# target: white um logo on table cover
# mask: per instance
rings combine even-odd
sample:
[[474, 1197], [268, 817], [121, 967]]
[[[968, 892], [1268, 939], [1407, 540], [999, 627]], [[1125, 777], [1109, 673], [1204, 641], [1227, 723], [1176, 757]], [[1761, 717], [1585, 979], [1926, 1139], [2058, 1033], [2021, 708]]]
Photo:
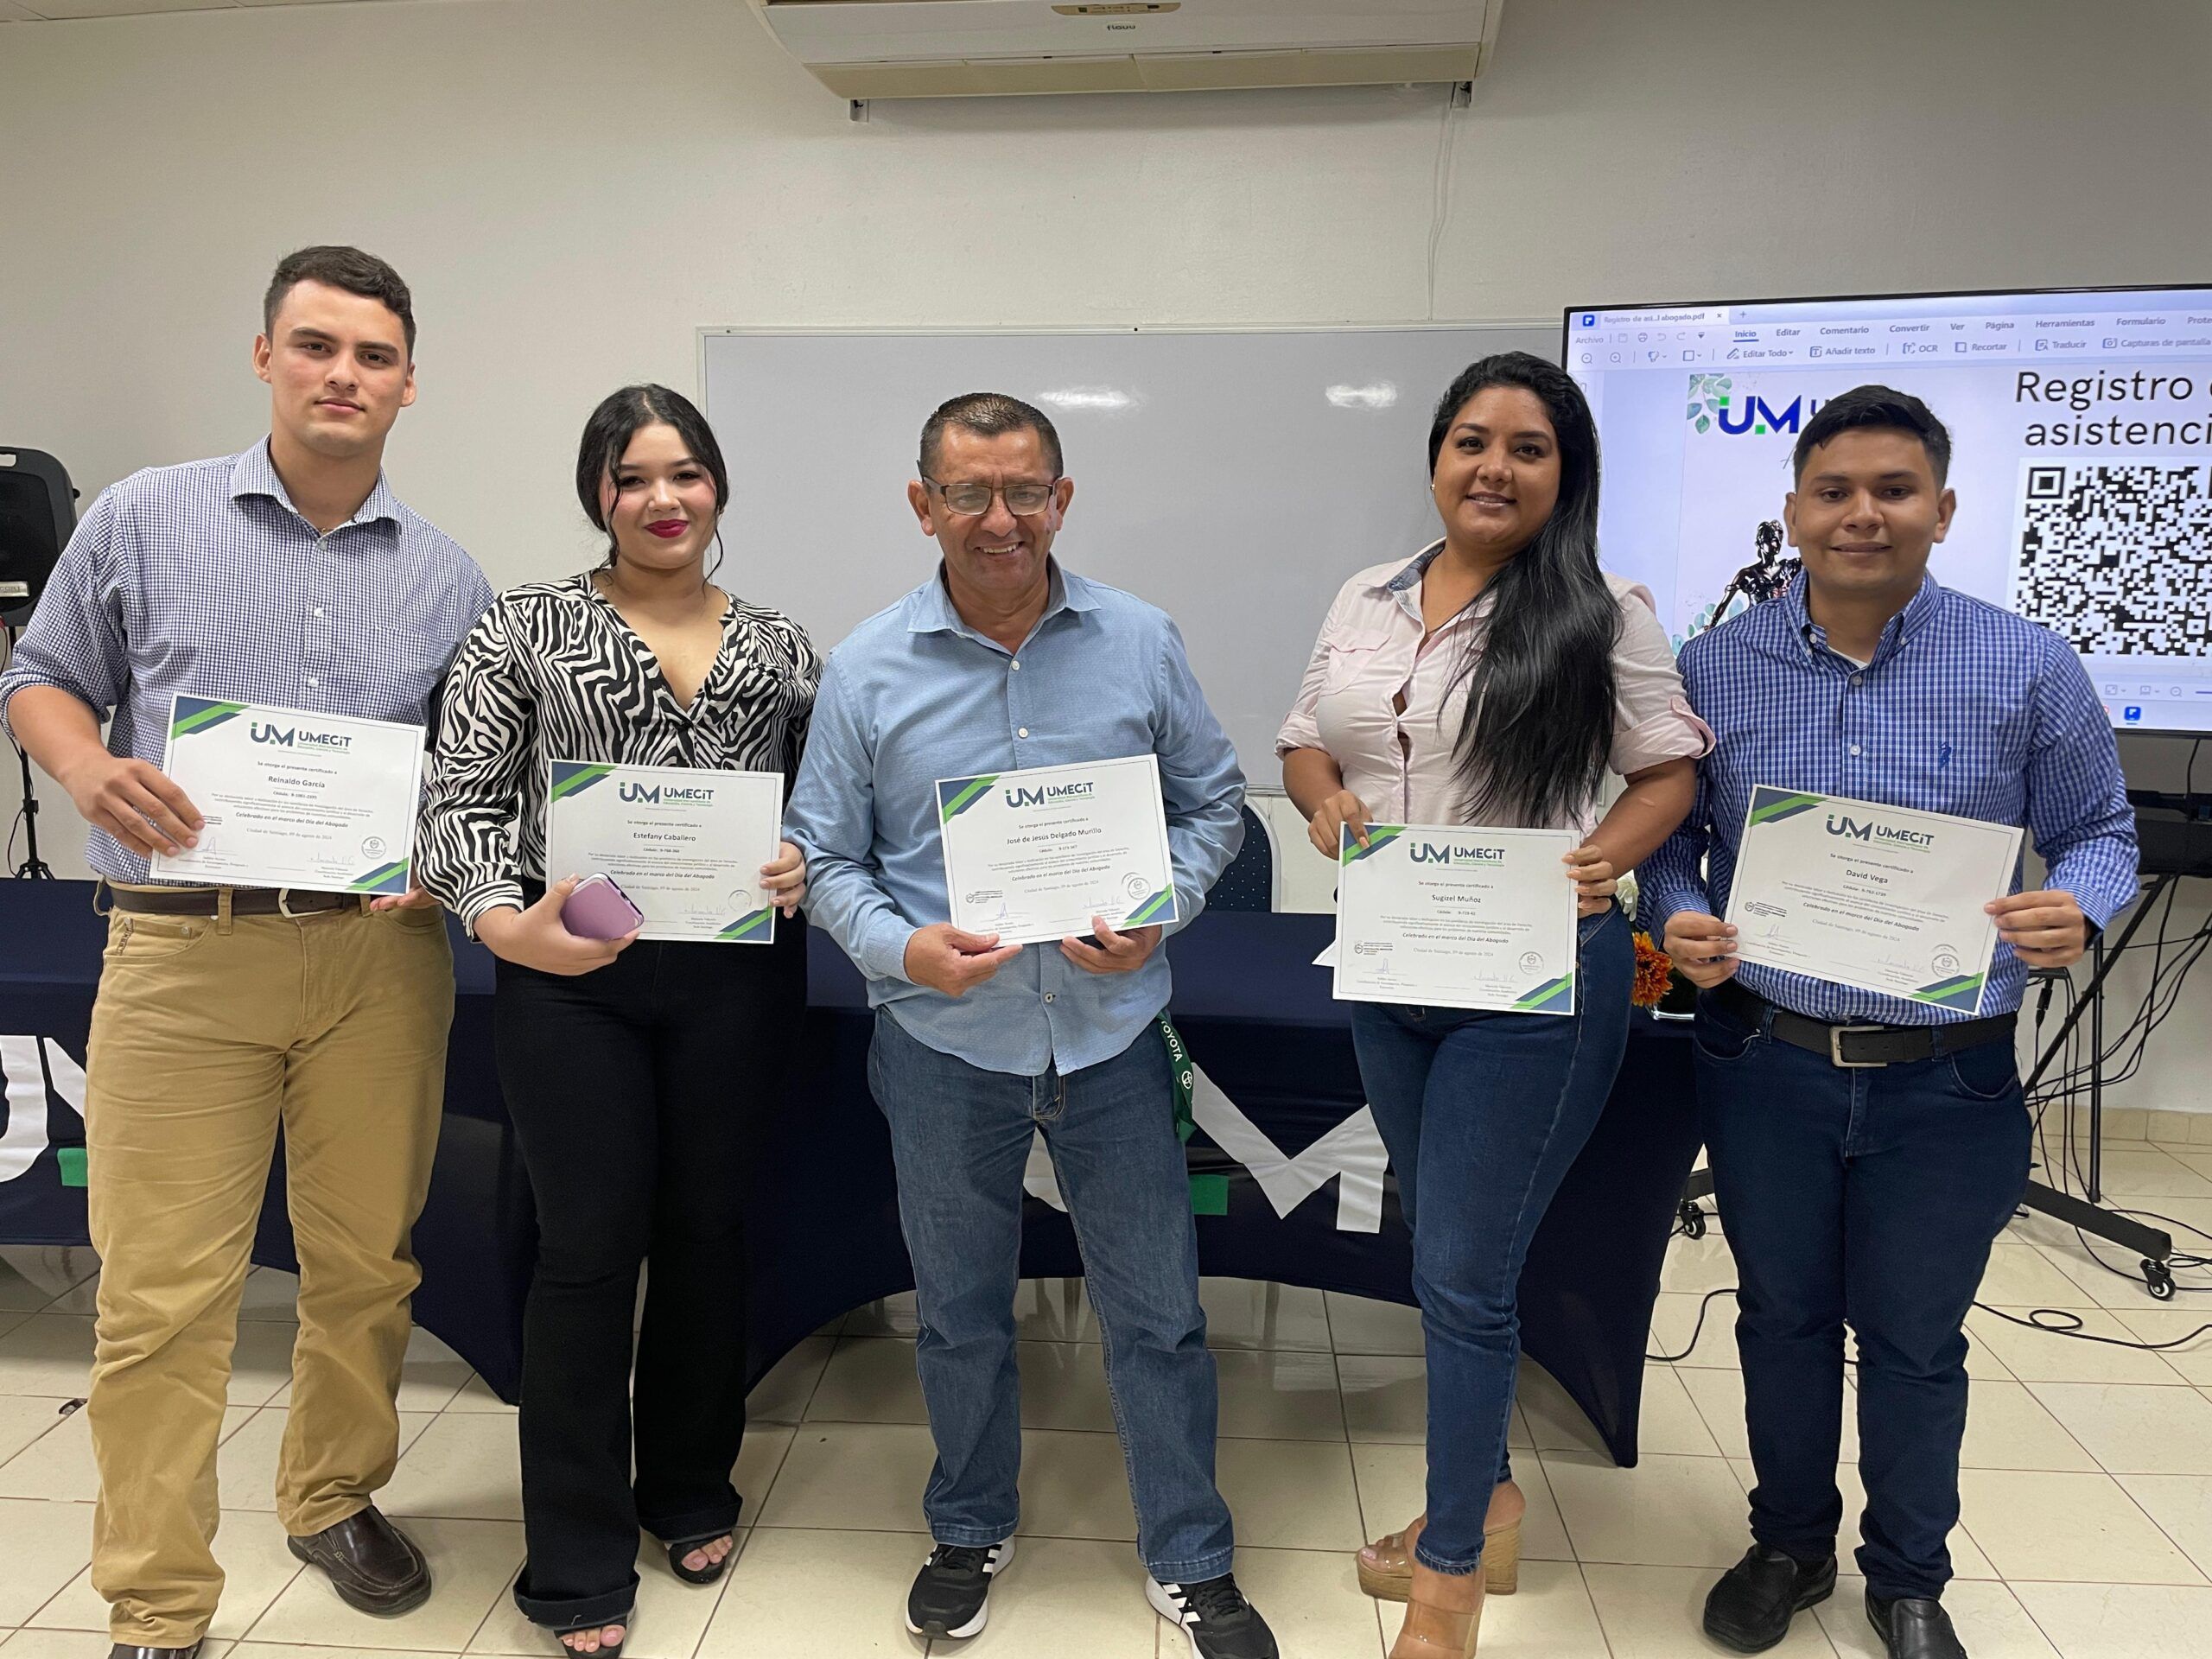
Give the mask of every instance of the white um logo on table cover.
[[[1195, 1065], [1191, 1109], [1198, 1126], [1215, 1145], [1243, 1165], [1282, 1218], [1332, 1179], [1340, 1178], [1336, 1225], [1338, 1231], [1379, 1233], [1387, 1154], [1369, 1108], [1364, 1106], [1295, 1157], [1286, 1154]], [[1063, 1213], [1066, 1208], [1042, 1134], [1033, 1139], [1025, 1173], [1025, 1191]]]

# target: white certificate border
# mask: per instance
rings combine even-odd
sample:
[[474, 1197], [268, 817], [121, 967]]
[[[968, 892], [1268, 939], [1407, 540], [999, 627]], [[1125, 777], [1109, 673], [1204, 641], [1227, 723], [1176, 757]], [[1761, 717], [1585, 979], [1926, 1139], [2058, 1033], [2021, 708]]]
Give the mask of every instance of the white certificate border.
[[[1952, 825], [1973, 833], [1992, 833], [2009, 836], [2011, 845], [2005, 881], [2007, 889], [2019, 866], [2023, 850], [2024, 829], [1959, 815], [1764, 784], [1752, 785], [1738, 841], [1725, 922], [1738, 926], [1738, 941], [1745, 937], [1734, 917], [1742, 887], [1743, 857], [1764, 792], [1794, 805], [1788, 817], [1826, 805], [1839, 804]], [[1739, 943], [1738, 959], [1771, 972], [1796, 975], [1863, 994], [1962, 1014], [1969, 1019], [1980, 1017], [1986, 1000], [1999, 932], [1992, 918], [1975, 980], [1975, 1001], [1971, 1009], [1926, 995], [1948, 982], [1936, 981], [1915, 992], [1902, 993], [1811, 972], [1801, 967], [1777, 963], [1745, 954]]]
[[[957, 923], [958, 879], [954, 868], [953, 837], [945, 833], [952, 819], [959, 815], [961, 797], [972, 790], [976, 793], [1001, 783], [1075, 772], [1096, 772], [1139, 765], [1148, 770], [1160, 809], [1156, 816], [1159, 859], [1166, 873], [1166, 885], [1114, 924], [1116, 931], [1178, 923], [1181, 918], [1156, 751], [1140, 754], [933, 780], [932, 798], [938, 821], [941, 860], [944, 869], [949, 919]], [[1039, 938], [1018, 942], [1026, 944], [1051, 943], [1065, 936], [1056, 933]], [[1167, 905], [1166, 915], [1155, 913], [1163, 898]], [[944, 791], [949, 785], [957, 788], [950, 803]]]
[[[1521, 837], [1564, 836], [1572, 847], [1573, 832], [1490, 826], [1394, 824], [1369, 823], [1369, 843], [1363, 849], [1354, 842], [1350, 824], [1340, 825], [1338, 858], [1339, 880], [1332, 973], [1332, 1000], [1408, 1007], [1402, 996], [1345, 988], [1342, 883], [1351, 865], [1369, 855], [1374, 849], [1410, 832]], [[1518, 1013], [1548, 1016], [1573, 1015], [1579, 1009], [1580, 906], [1576, 887], [1562, 874], [1563, 900], [1568, 911], [1569, 969], [1532, 988], [1513, 1002], [1432, 999], [1418, 1006], [1450, 1007], [1468, 1012]]]
[[[180, 861], [157, 850], [148, 858], [149, 873], [155, 879], [207, 887], [273, 887], [281, 891], [337, 891], [371, 897], [404, 895], [413, 884], [413, 856], [418, 839], [428, 728], [423, 724], [289, 708], [278, 704], [203, 696], [196, 693], [179, 692], [171, 696], [161, 772], [174, 782], [175, 747], [181, 736], [189, 736], [236, 719], [270, 714], [284, 718], [413, 734], [410, 793], [416, 805], [406, 815], [401, 855], [365, 872], [342, 889], [310, 887], [251, 869], [209, 873], [179, 868]], [[213, 714], [214, 717], [199, 721], [189, 732], [180, 733], [180, 707], [188, 701], [200, 705], [194, 715]]]
[[[554, 806], [558, 799], [569, 798], [615, 774], [665, 774], [674, 779], [731, 777], [777, 780], [779, 808], [785, 779], [783, 774], [739, 768], [699, 768], [637, 763], [586, 761], [549, 756], [546, 764], [543, 839], [550, 868]], [[747, 912], [714, 933], [675, 931], [647, 923], [640, 930], [638, 938], [644, 942], [750, 944], [773, 944], [779, 911], [772, 899], [764, 908]], [[561, 767], [573, 768], [571, 778], [563, 779], [556, 772]], [[592, 775], [571, 787], [563, 787], [585, 772]], [[760, 931], [764, 917], [766, 931]]]

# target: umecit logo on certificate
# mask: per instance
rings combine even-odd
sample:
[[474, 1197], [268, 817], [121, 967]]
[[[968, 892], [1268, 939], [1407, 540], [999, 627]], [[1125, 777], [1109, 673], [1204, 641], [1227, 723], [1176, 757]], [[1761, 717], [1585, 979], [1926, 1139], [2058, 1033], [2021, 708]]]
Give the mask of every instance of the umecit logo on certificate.
[[784, 780], [780, 773], [627, 765], [555, 759], [549, 763], [546, 862], [549, 880], [572, 874], [610, 876], [638, 907], [645, 919], [639, 936], [646, 940], [770, 944], [775, 938], [776, 912], [761, 882], [760, 868], [774, 857], [779, 843]]
[[1341, 829], [1334, 995], [1338, 1000], [1567, 1015], [1574, 1012], [1579, 899], [1560, 861], [1580, 838], [1567, 831], [1370, 823], [1366, 845], [1359, 845], [1348, 825]]
[[1984, 821], [1759, 785], [1753, 790], [1739, 843], [1726, 919], [1737, 927], [1739, 960], [1971, 1014], [1979, 1013], [1998, 934], [1983, 906], [2009, 892], [2018, 865], [2023, 830]]
[[1032, 944], [1091, 934], [1094, 916], [1121, 930], [1173, 922], [1179, 916], [1156, 756], [1147, 755], [937, 781], [936, 787], [951, 922], [963, 931], [999, 936], [1001, 944]]
[[180, 695], [173, 699], [162, 771], [191, 800], [206, 819], [198, 846], [175, 856], [156, 853], [149, 865], [156, 880], [377, 894], [402, 894], [409, 886], [425, 737], [421, 726], [302, 711], [251, 703]]

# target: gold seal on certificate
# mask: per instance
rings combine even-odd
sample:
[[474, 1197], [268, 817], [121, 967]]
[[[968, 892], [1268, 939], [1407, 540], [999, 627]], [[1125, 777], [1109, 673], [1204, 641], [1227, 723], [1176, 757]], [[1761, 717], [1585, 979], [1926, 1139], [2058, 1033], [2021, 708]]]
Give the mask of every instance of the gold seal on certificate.
[[997, 935], [1001, 944], [1027, 944], [1092, 934], [1092, 918], [1102, 917], [1119, 931], [1175, 921], [1179, 915], [1156, 756], [1147, 755], [937, 781], [936, 789], [951, 923], [970, 932]]
[[1726, 919], [1737, 927], [1739, 960], [1971, 1014], [1980, 1011], [1999, 931], [1983, 906], [2009, 892], [2018, 868], [2023, 836], [2019, 827], [1759, 785], [1754, 788], [1740, 838]]
[[1334, 995], [1339, 1000], [1550, 1014], [1574, 1012], [1579, 908], [1576, 890], [1561, 861], [1580, 839], [1570, 831], [1370, 823], [1363, 847], [1345, 826], [1340, 835]]
[[196, 846], [175, 856], [156, 852], [149, 867], [156, 880], [376, 894], [400, 894], [409, 887], [425, 737], [421, 726], [295, 710], [242, 702], [179, 695], [173, 699], [162, 771], [196, 805], [206, 821]]
[[546, 835], [547, 879], [605, 874], [620, 887], [645, 917], [639, 936], [646, 940], [767, 944], [774, 938], [776, 912], [760, 880], [760, 868], [773, 860], [779, 845], [785, 780], [779, 773], [654, 766], [555, 760], [550, 765]]

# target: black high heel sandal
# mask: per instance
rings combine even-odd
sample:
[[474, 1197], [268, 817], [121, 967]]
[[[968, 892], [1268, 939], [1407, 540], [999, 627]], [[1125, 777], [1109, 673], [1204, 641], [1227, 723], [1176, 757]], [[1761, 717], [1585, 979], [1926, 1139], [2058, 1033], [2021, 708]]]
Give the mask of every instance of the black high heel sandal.
[[[622, 1616], [588, 1621], [552, 1632], [559, 1652], [568, 1659], [619, 1659], [634, 1623], [635, 1605]], [[589, 1653], [570, 1646], [563, 1637], [605, 1628], [610, 1625], [620, 1625], [624, 1630], [624, 1639], [610, 1644], [603, 1643], [598, 1649]]]
[[[714, 1583], [723, 1574], [736, 1553], [734, 1529], [726, 1529], [696, 1538], [672, 1541], [665, 1545], [670, 1568], [677, 1578], [689, 1584], [701, 1586]], [[683, 1564], [683, 1556], [723, 1537], [731, 1540], [733, 1548], [719, 1560], [710, 1560], [707, 1567], [693, 1570]]]

